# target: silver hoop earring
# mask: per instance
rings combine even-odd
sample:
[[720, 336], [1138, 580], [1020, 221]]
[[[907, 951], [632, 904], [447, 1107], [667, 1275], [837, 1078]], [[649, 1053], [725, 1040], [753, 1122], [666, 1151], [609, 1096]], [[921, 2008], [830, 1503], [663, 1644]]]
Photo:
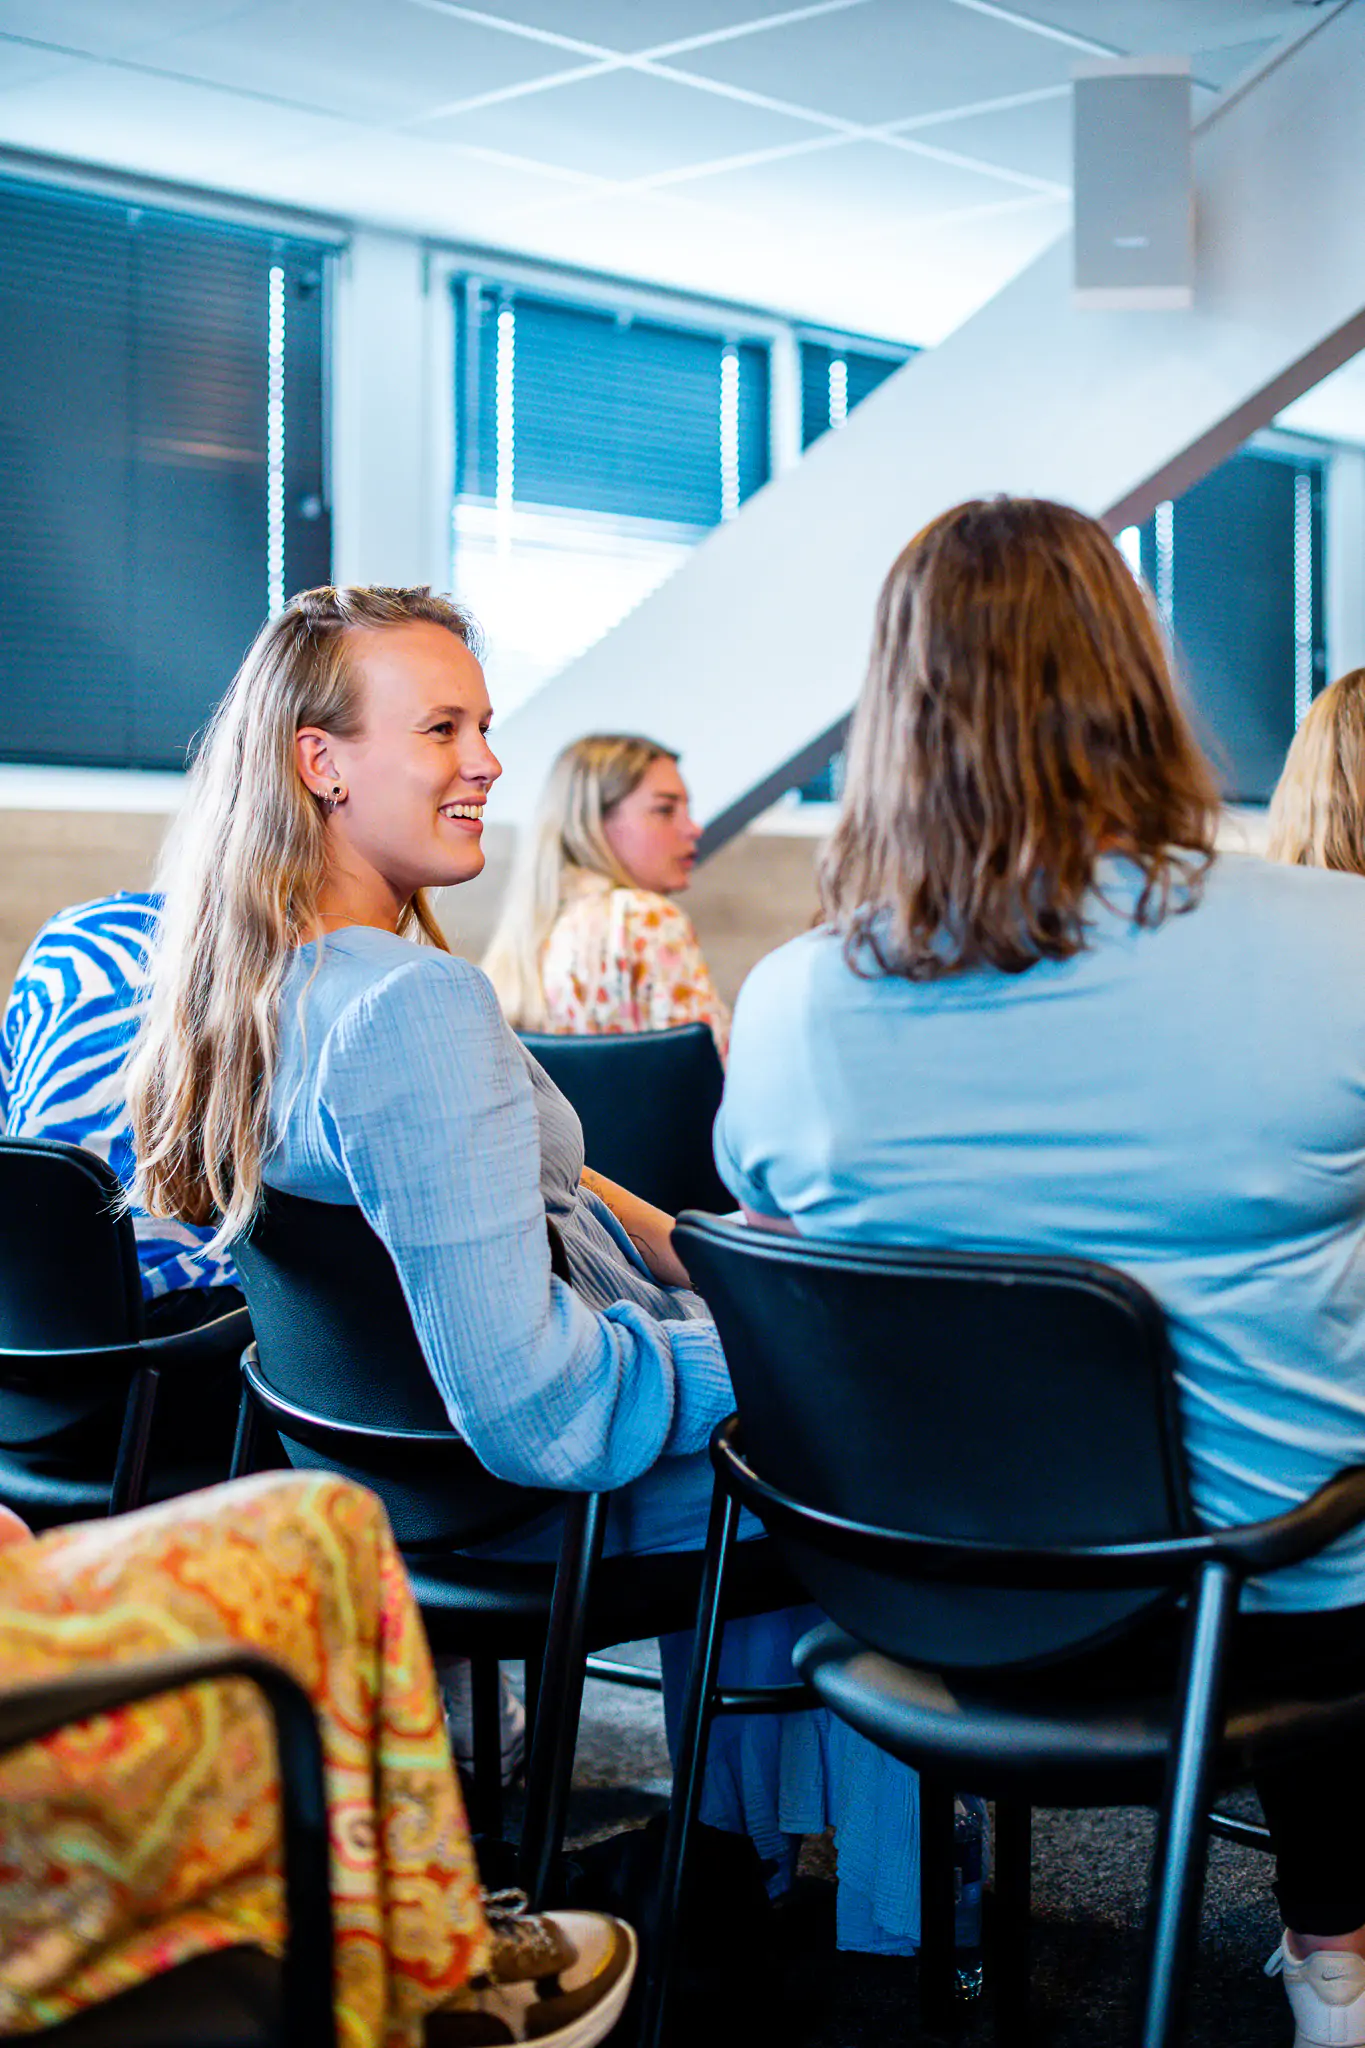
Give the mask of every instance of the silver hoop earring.
[[329, 792], [322, 795], [322, 800], [324, 807], [329, 814], [333, 813], [343, 798], [345, 793], [340, 784], [334, 784]]

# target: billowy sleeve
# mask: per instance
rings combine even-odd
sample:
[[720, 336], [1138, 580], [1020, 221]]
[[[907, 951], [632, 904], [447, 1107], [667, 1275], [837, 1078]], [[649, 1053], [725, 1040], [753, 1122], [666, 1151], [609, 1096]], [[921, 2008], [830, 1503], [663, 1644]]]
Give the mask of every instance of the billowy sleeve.
[[641, 1475], [662, 1455], [698, 1452], [734, 1402], [717, 1333], [710, 1320], [659, 1321], [627, 1301], [594, 1311], [550, 1272], [536, 1114], [526, 1062], [482, 973], [452, 956], [426, 953], [373, 985], [337, 1021], [320, 1058], [321, 1103], [329, 1142], [361, 1208], [394, 1260], [427, 1361], [454, 1425], [490, 1472], [521, 1484], [611, 1490]]

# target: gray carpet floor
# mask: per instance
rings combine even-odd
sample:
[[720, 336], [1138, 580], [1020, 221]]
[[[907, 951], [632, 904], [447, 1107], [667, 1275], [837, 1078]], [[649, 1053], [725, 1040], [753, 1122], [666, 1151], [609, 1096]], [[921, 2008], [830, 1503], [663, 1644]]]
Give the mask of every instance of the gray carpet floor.
[[[1141, 1928], [1154, 1822], [1147, 1812], [1109, 1811], [1036, 1813], [1033, 1876], [1033, 2013], [1037, 2048], [1118, 2048], [1134, 2038], [1141, 1986]], [[796, 1889], [772, 1915], [763, 1951], [753, 1959], [768, 1988], [758, 2026], [749, 2014], [733, 2036], [727, 2027], [725, 1980], [714, 1972], [684, 1987], [676, 2003], [670, 2048], [713, 2048], [742, 2037], [749, 2048], [875, 2048], [920, 2040], [915, 1961], [838, 1953], [834, 1937], [836, 1842], [822, 1837], [807, 1844]], [[1199, 1957], [1186, 2038], [1191, 2048], [1288, 2048], [1294, 2032], [1282, 1988], [1261, 1973], [1281, 1930], [1270, 1885], [1271, 1861], [1253, 1850], [1217, 1841], [1211, 1846]], [[667, 1806], [669, 1767], [658, 1696], [590, 1682], [586, 1691], [570, 1821], [570, 1839], [581, 1843], [644, 1821]], [[964, 2012], [963, 2048], [984, 2048], [992, 2037], [989, 1986], [985, 1997]], [[693, 1944], [706, 1941], [705, 1901], [694, 1918]], [[1228, 1800], [1229, 1810], [1257, 1813], [1250, 1794]], [[652, 1646], [638, 1645], [625, 1655], [652, 1662]]]

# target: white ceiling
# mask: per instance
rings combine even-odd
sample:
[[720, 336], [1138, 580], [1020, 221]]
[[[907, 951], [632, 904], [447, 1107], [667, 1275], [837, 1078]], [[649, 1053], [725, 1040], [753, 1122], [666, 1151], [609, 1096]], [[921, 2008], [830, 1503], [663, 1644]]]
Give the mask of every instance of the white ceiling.
[[1204, 101], [1313, 19], [1303, 6], [1244, 0], [655, 0], [237, 0], [0, 0], [0, 143], [732, 299], [841, 329], [931, 344], [953, 328], [1064, 228], [1069, 214], [1069, 81], [1073, 64], [1092, 53], [1190, 53]]

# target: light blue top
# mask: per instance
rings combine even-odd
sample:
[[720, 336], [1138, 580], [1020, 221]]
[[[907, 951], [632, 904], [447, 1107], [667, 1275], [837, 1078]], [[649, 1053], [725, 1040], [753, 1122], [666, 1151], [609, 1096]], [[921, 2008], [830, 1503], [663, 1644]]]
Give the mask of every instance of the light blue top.
[[[160, 897], [126, 891], [65, 909], [46, 921], [24, 956], [0, 1026], [0, 1128], [13, 1137], [58, 1140], [75, 1144], [105, 1160], [131, 1194], [135, 1163], [123, 1068], [137, 1031], [160, 914]], [[182, 1290], [237, 1285], [236, 1271], [227, 1255], [205, 1252], [213, 1230], [151, 1216], [131, 1205], [144, 1300]]]
[[[1136, 871], [1117, 861], [1103, 863], [1102, 883], [1118, 909], [1095, 904], [1089, 948], [1066, 963], [1040, 963], [1018, 976], [984, 969], [929, 984], [854, 974], [829, 934], [809, 932], [758, 964], [739, 998], [717, 1141], [719, 1171], [750, 1209], [792, 1217], [801, 1232], [844, 1240], [1023, 1250], [1090, 1257], [1130, 1272], [1150, 1289], [1170, 1315], [1195, 1503], [1207, 1523], [1226, 1526], [1279, 1513], [1347, 1465], [1365, 1461], [1365, 879], [1234, 856], [1216, 861], [1201, 904], [1149, 931], [1132, 926]], [[1249, 1589], [1246, 1605], [1307, 1608], [1365, 1603], [1365, 1537], [1353, 1536], [1314, 1563]]]
[[[487, 978], [469, 962], [377, 929], [353, 926], [299, 950], [282, 987], [278, 1067], [271, 1098], [276, 1141], [264, 1171], [268, 1185], [321, 1201], [359, 1205], [394, 1260], [428, 1363], [454, 1425], [491, 1473], [524, 1484], [611, 1490], [640, 1476], [662, 1456], [699, 1452], [734, 1402], [718, 1337], [697, 1296], [657, 1285], [603, 1203], [581, 1190], [582, 1132], [572, 1108], [507, 1027]], [[561, 1228], [574, 1286], [550, 1276], [546, 1211]]]

